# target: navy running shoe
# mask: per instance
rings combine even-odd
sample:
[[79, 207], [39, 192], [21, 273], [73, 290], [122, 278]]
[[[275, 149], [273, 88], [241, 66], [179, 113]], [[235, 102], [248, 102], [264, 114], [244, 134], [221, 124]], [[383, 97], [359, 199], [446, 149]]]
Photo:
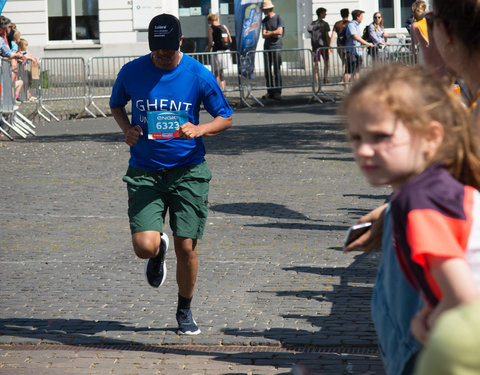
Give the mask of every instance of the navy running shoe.
[[161, 242], [159, 252], [156, 257], [147, 259], [145, 266], [145, 276], [147, 281], [150, 286], [157, 288], [163, 284], [166, 278], [166, 274], [167, 272], [165, 259], [169, 243], [168, 237], [164, 232], [161, 236]]
[[201, 333], [201, 332], [196, 323], [193, 317], [190, 309], [178, 309], [176, 314], [176, 318], [178, 323], [178, 334], [183, 335], [197, 335]]

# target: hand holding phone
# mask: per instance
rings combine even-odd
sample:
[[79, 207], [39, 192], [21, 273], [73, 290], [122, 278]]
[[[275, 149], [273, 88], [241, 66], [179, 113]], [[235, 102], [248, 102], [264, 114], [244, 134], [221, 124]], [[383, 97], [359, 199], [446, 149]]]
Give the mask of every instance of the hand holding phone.
[[358, 238], [365, 233], [371, 228], [372, 224], [371, 222], [367, 222], [360, 224], [356, 224], [352, 226], [349, 228], [345, 237], [344, 243], [344, 247], [346, 246]]

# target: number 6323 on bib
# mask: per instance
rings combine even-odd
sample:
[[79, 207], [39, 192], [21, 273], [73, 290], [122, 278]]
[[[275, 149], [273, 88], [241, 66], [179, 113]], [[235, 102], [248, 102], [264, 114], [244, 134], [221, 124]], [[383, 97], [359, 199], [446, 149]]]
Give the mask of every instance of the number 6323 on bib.
[[148, 139], [156, 140], [161, 139], [170, 139], [179, 137], [179, 133], [178, 128], [185, 123], [188, 122], [188, 115], [187, 111], [147, 111], [148, 133]]

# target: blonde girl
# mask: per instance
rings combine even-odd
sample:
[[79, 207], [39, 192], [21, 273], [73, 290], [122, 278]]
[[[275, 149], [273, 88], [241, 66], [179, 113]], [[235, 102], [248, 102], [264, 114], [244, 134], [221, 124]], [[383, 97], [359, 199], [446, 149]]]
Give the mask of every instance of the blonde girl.
[[[425, 302], [425, 306], [411, 320], [412, 332], [420, 343], [426, 344], [431, 331], [445, 311], [470, 305], [476, 312], [468, 323], [472, 327], [480, 325], [480, 226], [480, 194], [477, 190], [480, 186], [480, 160], [472, 133], [469, 113], [451, 89], [444, 86], [422, 67], [409, 67], [389, 64], [362, 77], [352, 89], [344, 104], [348, 125], [348, 134], [351, 141], [356, 162], [372, 186], [390, 185], [394, 191], [389, 204], [393, 225], [384, 227], [384, 237], [393, 234], [397, 259], [406, 278]], [[463, 352], [478, 352], [480, 338], [475, 337], [462, 348]], [[475, 367], [475, 371], [480, 371], [480, 361], [477, 354]]]

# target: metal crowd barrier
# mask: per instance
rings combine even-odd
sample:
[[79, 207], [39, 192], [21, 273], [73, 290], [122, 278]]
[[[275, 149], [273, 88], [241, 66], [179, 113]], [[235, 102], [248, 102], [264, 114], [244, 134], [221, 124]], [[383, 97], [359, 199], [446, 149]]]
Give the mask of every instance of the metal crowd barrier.
[[239, 58], [239, 54], [234, 51], [216, 51], [218, 52], [190, 53], [188, 55], [192, 57], [201, 63], [213, 73], [215, 74], [215, 69], [219, 70], [220, 67], [216, 67], [216, 62], [213, 60], [217, 59], [224, 63], [222, 64], [223, 75], [226, 85], [224, 92], [240, 92], [239, 78], [238, 77], [237, 62]]
[[[246, 54], [246, 60], [254, 62], [253, 76], [249, 78], [241, 75], [241, 85], [246, 93], [245, 98], [250, 96], [258, 103], [263, 106], [263, 104], [257, 97], [253, 95], [253, 90], [260, 90], [265, 91], [269, 89], [304, 88], [312, 90], [312, 97], [321, 103], [323, 102], [315, 91], [313, 69], [312, 54], [310, 49], [281, 49], [279, 50], [263, 50], [251, 51]], [[278, 79], [276, 79], [277, 75], [274, 71], [278, 69], [279, 71]], [[270, 65], [270, 69], [265, 68]]]
[[112, 57], [93, 57], [89, 58], [87, 66], [88, 78], [88, 90], [87, 107], [92, 106], [103, 116], [106, 117], [106, 114], [95, 104], [95, 99], [107, 99], [110, 97], [113, 84], [121, 68], [127, 63], [140, 56], [114, 56]]
[[[346, 65], [348, 64], [347, 53], [351, 52], [353, 47], [323, 47], [318, 49], [312, 54], [314, 64], [316, 64], [319, 73], [315, 85], [317, 87], [316, 92], [328, 95], [322, 88], [329, 86], [346, 86], [351, 85], [354, 80], [350, 75], [346, 74]], [[371, 48], [363, 45], [355, 48], [362, 48], [362, 63], [359, 70], [359, 75], [363, 71], [372, 69], [376, 64], [399, 63], [410, 65], [416, 64], [418, 58], [408, 42], [399, 44], [389, 45], [382, 47]], [[328, 56], [328, 73], [325, 69], [326, 61], [325, 56]]]
[[17, 64], [17, 78], [13, 74], [11, 61], [4, 59], [1, 60], [0, 73], [1, 94], [0, 101], [0, 132], [12, 141], [13, 138], [8, 131], [9, 129], [21, 137], [26, 138], [28, 134], [35, 135], [35, 125], [27, 118], [18, 111], [18, 106], [16, 103], [15, 81], [21, 81], [23, 85], [22, 90], [26, 90], [28, 87], [26, 81], [22, 80], [22, 64]]
[[46, 120], [50, 122], [50, 118], [45, 115], [42, 110], [46, 112], [49, 116], [57, 121], [61, 121], [43, 104], [49, 101], [76, 100], [83, 100], [83, 109], [77, 117], [86, 112], [95, 118], [97, 116], [89, 110], [88, 105], [87, 76], [86, 78], [86, 66], [84, 58], [78, 57], [66, 57], [64, 58], [42, 58], [39, 63], [40, 67], [40, 79], [37, 87], [39, 94], [39, 104], [37, 108], [37, 113]]
[[[323, 88], [330, 86], [345, 86], [351, 84], [351, 80], [345, 77], [345, 55], [353, 47], [325, 47], [313, 52], [309, 49], [291, 49], [251, 51], [242, 56], [238, 52], [230, 51], [195, 53], [189, 54], [213, 72], [216, 70], [215, 58], [221, 57], [224, 63], [223, 73], [226, 83], [225, 92], [239, 92], [242, 103], [250, 107], [246, 99], [250, 97], [263, 107], [262, 101], [253, 93], [259, 90], [266, 92], [268, 88], [286, 89], [291, 88], [304, 88], [310, 90], [314, 99], [322, 103], [321, 94], [333, 102], [334, 100]], [[86, 112], [95, 118], [96, 114], [88, 108], [92, 107], [103, 116], [107, 116], [94, 101], [98, 99], [109, 99], [111, 90], [118, 73], [124, 64], [139, 56], [116, 56], [114, 57], [91, 57], [86, 63], [84, 58], [44, 58], [39, 61], [39, 78], [32, 80], [30, 62], [26, 64], [19, 64], [18, 71], [19, 77], [24, 83], [19, 99], [25, 101], [32, 97], [37, 106], [37, 114], [49, 122], [51, 118], [60, 121], [44, 103], [68, 100], [83, 102], [83, 109], [76, 117]], [[14, 90], [11, 74], [11, 66], [9, 60], [2, 60], [2, 97], [1, 112], [4, 125], [0, 130], [5, 135], [5, 125], [23, 137], [28, 133], [33, 133], [34, 125], [20, 114], [15, 106], [15, 96], [8, 94]], [[362, 45], [363, 55], [361, 70], [371, 69], [375, 64], [381, 63], [400, 62], [406, 64], [415, 64], [418, 58], [409, 44], [401, 43], [372, 51]], [[275, 70], [275, 62], [281, 62], [277, 65], [282, 79], [275, 81], [275, 76], [271, 77], [266, 73], [265, 65], [272, 65], [270, 69]], [[252, 66], [249, 74], [239, 74], [239, 63], [249, 61]], [[328, 56], [328, 71], [325, 70], [325, 61], [324, 56]]]

